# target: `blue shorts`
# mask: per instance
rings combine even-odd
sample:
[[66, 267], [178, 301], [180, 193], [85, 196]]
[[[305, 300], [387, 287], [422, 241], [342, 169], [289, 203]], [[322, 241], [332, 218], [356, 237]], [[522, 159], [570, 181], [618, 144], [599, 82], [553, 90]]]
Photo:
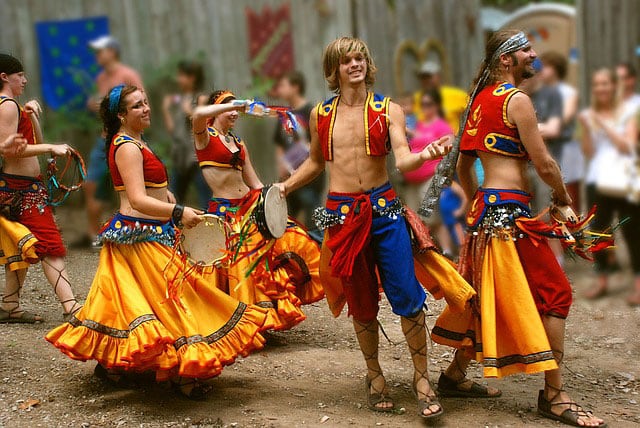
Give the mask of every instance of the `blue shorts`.
[[[349, 315], [360, 322], [368, 322], [377, 318], [379, 297], [379, 281], [395, 315], [413, 317], [422, 310], [427, 295], [415, 275], [413, 252], [407, 224], [397, 207], [402, 208], [390, 185], [386, 184], [366, 193], [370, 201], [373, 212], [369, 233], [370, 239], [357, 256], [351, 277], [347, 278], [340, 278], [333, 275], [327, 255], [327, 241], [344, 226], [340, 223], [327, 228], [327, 236], [323, 243], [323, 256], [321, 260], [321, 279], [331, 284], [341, 280], [343, 290], [349, 309]], [[353, 211], [354, 198], [360, 195], [331, 192], [328, 196], [326, 213], [330, 216], [343, 216], [345, 212]], [[330, 300], [330, 292], [326, 296]]]

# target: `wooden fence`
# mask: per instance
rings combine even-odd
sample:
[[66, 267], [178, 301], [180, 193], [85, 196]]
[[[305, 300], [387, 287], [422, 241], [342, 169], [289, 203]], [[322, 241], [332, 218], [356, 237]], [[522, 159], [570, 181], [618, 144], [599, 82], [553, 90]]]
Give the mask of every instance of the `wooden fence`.
[[[328, 95], [322, 73], [321, 60], [322, 51], [328, 42], [341, 35], [356, 35], [367, 40], [379, 70], [375, 89], [386, 94], [415, 89], [417, 83], [414, 74], [420, 60], [439, 55], [446, 70], [446, 81], [467, 88], [482, 55], [482, 33], [479, 21], [480, 0], [179, 0], [3, 0], [0, 50], [11, 52], [23, 60], [30, 80], [25, 97], [40, 97], [38, 49], [34, 28], [36, 22], [62, 20], [93, 16], [108, 16], [111, 33], [122, 43], [122, 61], [141, 71], [145, 85], [169, 64], [181, 58], [200, 58], [206, 66], [208, 87], [228, 87], [247, 97], [255, 86], [250, 66], [247, 9], [259, 14], [266, 8], [277, 10], [284, 4], [289, 4], [291, 33], [293, 42], [294, 66], [307, 76], [309, 98], [317, 102]], [[271, 144], [251, 144], [255, 140], [263, 142], [276, 124], [250, 120], [239, 123], [240, 131], [252, 147], [253, 154], [261, 174], [269, 180], [274, 178]], [[161, 117], [155, 114], [153, 140], [158, 140]], [[86, 152], [92, 139], [86, 138], [81, 142], [75, 142]]]
[[[640, 1], [634, 0], [577, 0], [577, 23], [578, 43], [580, 55], [579, 63], [580, 69], [580, 91], [585, 94], [589, 94], [589, 75], [597, 68], [614, 66], [619, 62], [630, 62], [639, 70], [640, 64]], [[582, 98], [583, 103], [588, 102], [588, 95]]]
[[[38, 71], [37, 45], [34, 30], [35, 22], [104, 15], [108, 16], [112, 34], [120, 40], [123, 47], [123, 60], [147, 75], [173, 58], [202, 56], [208, 72], [208, 83], [233, 88], [241, 92], [253, 85], [248, 57], [248, 41], [245, 11], [249, 8], [258, 12], [266, 6], [276, 10], [286, 0], [102, 0], [4, 0], [0, 36], [2, 50], [13, 52], [23, 60], [31, 78], [30, 95], [38, 95]], [[419, 47], [427, 44], [443, 48], [451, 82], [466, 87], [481, 56], [482, 40], [479, 22], [479, 0], [288, 0], [291, 16], [295, 66], [307, 75], [310, 98], [319, 99], [327, 94], [321, 70], [321, 56], [323, 47], [336, 36], [355, 34], [365, 39], [369, 44], [380, 70], [376, 89], [386, 93], [396, 93], [398, 75], [403, 75], [405, 90], [414, 86], [413, 72], [417, 64], [409, 51], [403, 56], [404, 74], [394, 66], [398, 47], [409, 40]]]

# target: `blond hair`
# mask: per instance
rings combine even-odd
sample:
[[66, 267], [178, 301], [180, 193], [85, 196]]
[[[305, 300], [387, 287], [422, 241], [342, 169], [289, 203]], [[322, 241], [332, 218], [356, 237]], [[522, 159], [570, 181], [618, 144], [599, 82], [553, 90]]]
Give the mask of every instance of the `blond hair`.
[[352, 37], [341, 37], [328, 44], [323, 53], [323, 65], [324, 75], [330, 90], [337, 93], [340, 93], [339, 78], [339, 67], [343, 58], [348, 54], [356, 52], [363, 55], [367, 64], [367, 68], [365, 78], [365, 84], [368, 89], [375, 83], [375, 76], [377, 69], [366, 43], [360, 39]]

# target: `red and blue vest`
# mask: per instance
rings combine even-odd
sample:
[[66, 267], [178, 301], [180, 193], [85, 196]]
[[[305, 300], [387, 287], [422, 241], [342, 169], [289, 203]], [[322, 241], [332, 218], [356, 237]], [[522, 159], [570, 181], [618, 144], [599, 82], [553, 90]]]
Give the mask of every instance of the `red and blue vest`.
[[[389, 106], [390, 98], [374, 93], [368, 93], [365, 104], [364, 115], [365, 147], [367, 155], [372, 156], [384, 156], [388, 154], [390, 150], [389, 132]], [[340, 96], [338, 95], [316, 105], [317, 115], [317, 130], [325, 161], [333, 161], [333, 128]]]
[[460, 143], [460, 151], [468, 155], [477, 156], [478, 151], [496, 154], [511, 157], [527, 159], [528, 155], [521, 141], [516, 125], [509, 122], [507, 114], [507, 108], [510, 98], [521, 91], [513, 85], [507, 82], [501, 82], [483, 88], [474, 99], [464, 129]]

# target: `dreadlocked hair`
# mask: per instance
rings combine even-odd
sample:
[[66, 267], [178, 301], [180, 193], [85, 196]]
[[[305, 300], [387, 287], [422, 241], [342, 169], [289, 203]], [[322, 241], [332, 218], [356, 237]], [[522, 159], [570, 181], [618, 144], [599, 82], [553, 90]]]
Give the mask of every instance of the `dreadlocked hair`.
[[520, 30], [510, 29], [493, 32], [485, 47], [485, 56], [481, 64], [477, 74], [473, 81], [470, 91], [470, 94], [482, 78], [486, 69], [489, 69], [489, 79], [482, 85], [484, 86], [478, 88], [478, 91], [482, 90], [487, 84], [494, 83], [499, 78], [498, 74], [499, 68], [499, 61], [491, 62], [494, 55], [500, 46], [511, 37], [519, 33]]

